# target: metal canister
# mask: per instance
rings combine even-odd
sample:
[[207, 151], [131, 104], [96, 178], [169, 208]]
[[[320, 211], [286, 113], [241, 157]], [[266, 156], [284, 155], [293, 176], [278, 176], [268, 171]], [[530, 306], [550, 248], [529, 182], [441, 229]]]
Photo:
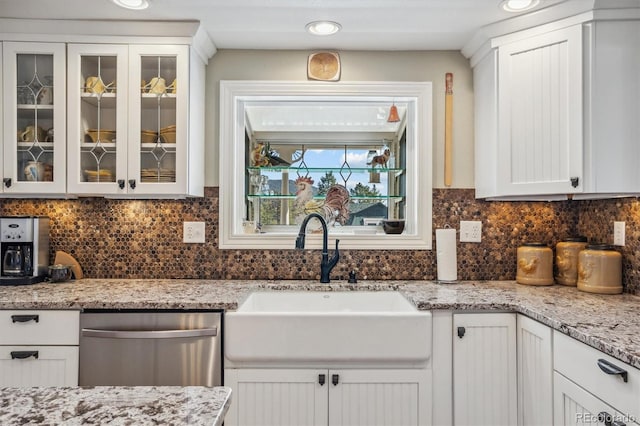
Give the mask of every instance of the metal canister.
[[587, 238], [583, 236], [574, 237], [568, 238], [556, 244], [556, 253], [555, 262], [556, 270], [555, 279], [556, 283], [569, 286], [576, 286], [578, 278], [578, 256], [580, 251], [584, 250], [587, 246]]
[[516, 282], [521, 284], [532, 285], [550, 285], [554, 284], [553, 271], [553, 250], [544, 243], [531, 242], [524, 244], [517, 249], [517, 267]]
[[622, 293], [622, 255], [611, 246], [604, 244], [591, 244], [579, 253], [578, 264], [578, 274], [577, 289], [586, 292], [604, 294], [617, 294]]

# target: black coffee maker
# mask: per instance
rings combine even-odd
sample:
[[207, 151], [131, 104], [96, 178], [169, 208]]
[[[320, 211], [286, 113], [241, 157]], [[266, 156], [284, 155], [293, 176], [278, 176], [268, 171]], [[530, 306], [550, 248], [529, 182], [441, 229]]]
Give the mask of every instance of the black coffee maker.
[[16, 285], [31, 284], [43, 281], [47, 275], [49, 263], [49, 217], [22, 216], [20, 217], [0, 217], [0, 257], [2, 261], [0, 269], [0, 285]]

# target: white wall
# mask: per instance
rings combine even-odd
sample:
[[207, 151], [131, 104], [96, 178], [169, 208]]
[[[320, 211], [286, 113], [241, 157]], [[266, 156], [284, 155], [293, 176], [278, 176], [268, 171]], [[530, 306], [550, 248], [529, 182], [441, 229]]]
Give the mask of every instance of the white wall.
[[[453, 188], [473, 188], [473, 98], [472, 71], [468, 61], [458, 51], [344, 51], [339, 53], [341, 60], [341, 81], [432, 81], [434, 90], [433, 121], [434, 125], [433, 142], [434, 173], [433, 182], [436, 188], [444, 188], [444, 113], [445, 73], [452, 72], [454, 76], [453, 91], [453, 147]], [[206, 106], [206, 163], [205, 186], [219, 186], [218, 161], [219, 144], [226, 141], [219, 141], [219, 80], [307, 80], [306, 65], [310, 51], [230, 50], [219, 50], [209, 62], [207, 69]]]

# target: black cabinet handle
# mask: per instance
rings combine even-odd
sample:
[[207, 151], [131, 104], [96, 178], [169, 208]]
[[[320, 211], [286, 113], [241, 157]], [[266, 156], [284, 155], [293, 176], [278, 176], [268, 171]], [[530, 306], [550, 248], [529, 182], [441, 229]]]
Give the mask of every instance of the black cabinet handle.
[[627, 425], [623, 422], [618, 420], [613, 419], [615, 417], [608, 413], [603, 411], [603, 412], [598, 413], [597, 420], [598, 418], [598, 422], [602, 423], [606, 426], [625, 426]]
[[339, 381], [339, 376], [338, 374], [334, 374], [333, 376], [332, 374], [332, 383], [334, 386], [338, 385]]
[[325, 383], [326, 378], [325, 374], [319, 374], [318, 377], [318, 382], [322, 387]]
[[572, 187], [575, 188], [579, 185], [579, 177], [571, 177], [570, 179]]
[[26, 359], [30, 357], [35, 357], [33, 358], [38, 359], [39, 355], [38, 351], [10, 351], [11, 359]]
[[136, 185], [136, 180], [134, 179], [130, 179], [128, 182], [130, 187], [132, 190], [135, 189]]
[[10, 178], [4, 178], [3, 180], [4, 186], [8, 188], [11, 187], [12, 183], [12, 179]]
[[22, 323], [31, 321], [35, 321], [37, 324], [39, 321], [39, 315], [35, 314], [36, 315], [11, 315], [12, 322], [15, 323], [17, 322]]
[[625, 383], [628, 382], [628, 372], [625, 370], [604, 359], [598, 359], [597, 363], [600, 369], [607, 374], [612, 375], [620, 375]]
[[466, 331], [465, 327], [458, 327], [457, 330], [457, 334], [459, 338], [461, 338], [465, 335]]
[[125, 181], [124, 179], [121, 179], [117, 180], [117, 183], [120, 189], [124, 189], [125, 185]]
[[606, 426], [611, 426], [612, 424], [612, 416], [608, 413], [603, 411], [603, 412], [598, 413], [597, 420], [598, 418], [598, 422], [602, 423]]

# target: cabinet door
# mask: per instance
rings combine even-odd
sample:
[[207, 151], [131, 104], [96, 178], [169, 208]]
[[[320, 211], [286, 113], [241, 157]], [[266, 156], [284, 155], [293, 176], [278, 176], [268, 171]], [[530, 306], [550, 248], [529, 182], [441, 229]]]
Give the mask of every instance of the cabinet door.
[[66, 190], [65, 177], [66, 137], [65, 100], [66, 94], [65, 45], [61, 43], [27, 43], [5, 42], [3, 48], [3, 107], [4, 111], [3, 158], [3, 192], [14, 194], [64, 194]]
[[518, 424], [525, 426], [552, 425], [553, 390], [552, 385], [553, 368], [552, 363], [553, 356], [552, 349], [552, 332], [550, 328], [538, 322], [521, 315], [517, 315], [517, 341], [518, 407]]
[[189, 46], [175, 46], [131, 45], [129, 49], [130, 78], [129, 83], [129, 127], [128, 140], [129, 144], [127, 190], [129, 194], [185, 194], [187, 189], [187, 168], [189, 100]]
[[405, 426], [416, 425], [431, 425], [431, 372], [427, 370], [348, 370], [329, 370], [329, 426], [352, 426], [401, 425]]
[[77, 346], [0, 346], [0, 387], [23, 387], [46, 386], [77, 386], [79, 362]]
[[582, 192], [582, 50], [581, 25], [571, 27], [499, 46], [498, 94], [498, 190], [501, 195], [555, 194]]
[[511, 426], [517, 424], [516, 345], [516, 314], [503, 314], [455, 314], [453, 320], [454, 333], [453, 342], [454, 425], [502, 425]]
[[244, 426], [305, 426], [309, 425], [318, 426], [328, 424], [328, 390], [330, 386], [327, 370], [323, 369], [226, 369], [225, 374], [225, 386], [231, 387], [234, 393], [229, 411], [225, 419], [225, 424], [229, 426], [239, 425]]
[[[637, 420], [616, 410], [591, 394], [559, 373], [555, 372], [553, 376], [554, 378], [554, 405], [553, 424], [557, 426], [584, 425], [604, 425], [627, 426], [638, 425]], [[605, 420], [609, 420], [608, 424]]]
[[68, 152], [68, 188], [70, 193], [87, 194], [111, 194], [126, 193], [127, 165], [127, 129], [128, 51], [127, 45], [109, 45], [69, 44], [68, 49], [68, 131], [69, 135]]

